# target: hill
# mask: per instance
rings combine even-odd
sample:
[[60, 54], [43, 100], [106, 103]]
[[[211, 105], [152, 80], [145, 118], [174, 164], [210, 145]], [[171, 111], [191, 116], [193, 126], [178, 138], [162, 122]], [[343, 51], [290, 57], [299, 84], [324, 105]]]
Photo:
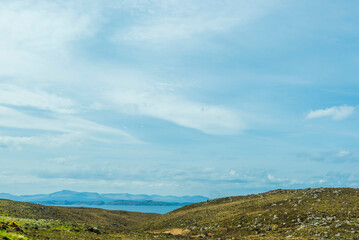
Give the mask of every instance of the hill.
[[46, 206], [37, 204], [22, 202], [17, 202], [9, 200], [0, 200], [0, 215], [5, 216], [9, 216], [17, 218], [34, 219], [43, 219], [52, 220], [69, 221], [103, 225], [111, 225], [115, 223], [120, 227], [130, 225], [142, 221], [150, 219], [158, 215], [159, 214], [142, 213], [123, 211], [116, 211], [94, 208], [72, 207], [68, 207]]
[[148, 231], [165, 233], [175, 229], [188, 237], [200, 236], [213, 239], [263, 239], [267, 238], [284, 239], [314, 239], [318, 238], [341, 239], [359, 239], [359, 190], [346, 188], [336, 189], [323, 188], [319, 189], [285, 190], [277, 190], [261, 194], [233, 197], [228, 197], [194, 204], [183, 207], [172, 212], [158, 217], [139, 226], [138, 229]]
[[[34, 204], [0, 200], [0, 229], [0, 234], [18, 234], [33, 239], [173, 239], [245, 239], [359, 239], [359, 189], [343, 188], [321, 188], [319, 189], [279, 190], [253, 195], [221, 198], [189, 205], [163, 215], [138, 213], [119, 211], [109, 211], [101, 209], [83, 208], [51, 207]], [[13, 235], [7, 239], [16, 239]]]
[[92, 205], [97, 205], [110, 204], [116, 201], [123, 201], [122, 204], [135, 205], [141, 205], [141, 201], [147, 206], [149, 201], [154, 202], [158, 202], [159, 205], [166, 205], [166, 203], [170, 203], [167, 205], [182, 205], [204, 201], [210, 199], [202, 196], [171, 196], [149, 195], [142, 194], [114, 193], [101, 194], [93, 192], [79, 192], [67, 190], [60, 191], [48, 194], [24, 195], [14, 195], [6, 193], [0, 193], [0, 198], [12, 200], [17, 201], [30, 202], [34, 203], [45, 204], [70, 203]]
[[147, 221], [159, 215], [158, 214], [148, 213], [142, 213], [122, 211], [115, 211], [93, 208], [71, 207], [65, 207], [47, 206], [24, 202], [17, 202], [9, 200], [0, 200], [0, 236], [7, 236], [3, 239], [23, 239], [16, 236], [26, 236], [30, 239], [99, 239], [96, 235], [101, 235], [106, 238], [115, 235], [114, 239], [119, 238], [118, 233], [125, 233], [129, 227], [140, 222]]

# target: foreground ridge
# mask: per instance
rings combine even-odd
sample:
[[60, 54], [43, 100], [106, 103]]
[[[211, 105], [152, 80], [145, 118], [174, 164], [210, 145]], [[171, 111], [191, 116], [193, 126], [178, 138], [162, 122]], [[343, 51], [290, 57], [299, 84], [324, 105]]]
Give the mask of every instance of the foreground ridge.
[[317, 188], [319, 189], [277, 190], [253, 195], [221, 198], [189, 205], [164, 215], [105, 210], [101, 209], [83, 208], [52, 207], [6, 200], [0, 200], [0, 236], [5, 236], [9, 239], [22, 239], [15, 234], [32, 239], [169, 239], [191, 239], [195, 238], [210, 239], [359, 239], [359, 189], [347, 188]]

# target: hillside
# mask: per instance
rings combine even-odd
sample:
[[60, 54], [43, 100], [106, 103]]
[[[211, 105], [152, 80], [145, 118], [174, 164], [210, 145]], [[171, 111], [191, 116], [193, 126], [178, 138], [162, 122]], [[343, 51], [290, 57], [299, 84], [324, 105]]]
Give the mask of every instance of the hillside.
[[125, 226], [156, 217], [158, 214], [121, 211], [116, 211], [94, 208], [70, 207], [47, 206], [23, 202], [17, 202], [9, 200], [0, 200], [0, 215], [5, 216], [9, 216], [18, 218], [37, 219], [48, 219], [64, 221], [72, 221], [92, 224], [111, 225], [115, 223], [119, 226]]
[[277, 190], [261, 194], [235, 197], [228, 197], [186, 206], [165, 215], [160, 216], [139, 226], [138, 229], [155, 232], [165, 232], [172, 229], [179, 229], [189, 237], [194, 236], [201, 236], [205, 238], [224, 239], [250, 239], [279, 238], [294, 239], [312, 239], [325, 237], [332, 239], [359, 239], [359, 190], [346, 188], [336, 189], [323, 189], [283, 190]]
[[[346, 239], [359, 239], [359, 190], [347, 188], [322, 188], [320, 189], [285, 190], [277, 190], [265, 193], [245, 196], [229, 197], [198, 203], [186, 206], [164, 215], [126, 212], [122, 211], [109, 211], [100, 209], [52, 207], [34, 204], [0, 200], [0, 236], [7, 234], [16, 234], [26, 236], [30, 239], [166, 239], [191, 239], [195, 238], [210, 239]], [[13, 236], [3, 239], [21, 239]]]
[[5, 234], [12, 234], [26, 236], [30, 239], [99, 239], [97, 236], [101, 234], [101, 239], [112, 239], [113, 233], [116, 239], [119, 232], [123, 233], [127, 231], [128, 227], [141, 222], [147, 221], [157, 216], [158, 214], [121, 211], [115, 211], [93, 208], [71, 207], [66, 207], [46, 206], [37, 204], [22, 202], [17, 202], [9, 200], [0, 200], [0, 236], [8, 236], [3, 239], [19, 239], [11, 237]]

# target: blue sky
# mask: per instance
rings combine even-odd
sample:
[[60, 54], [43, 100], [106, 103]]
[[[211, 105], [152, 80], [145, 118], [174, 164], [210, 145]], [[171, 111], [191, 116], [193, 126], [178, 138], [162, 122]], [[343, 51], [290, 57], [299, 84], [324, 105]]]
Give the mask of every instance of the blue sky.
[[260, 192], [280, 188], [333, 187], [359, 187], [359, 181], [359, 78], [359, 3], [355, 1], [293, 1], [289, 0], [237, 1], [142, 0], [102, 1], [98, 0], [26, 1], [2, 0], [0, 7], [0, 191], [16, 194], [47, 193], [63, 189], [82, 191], [141, 193], [169, 195], [201, 195], [216, 197]]

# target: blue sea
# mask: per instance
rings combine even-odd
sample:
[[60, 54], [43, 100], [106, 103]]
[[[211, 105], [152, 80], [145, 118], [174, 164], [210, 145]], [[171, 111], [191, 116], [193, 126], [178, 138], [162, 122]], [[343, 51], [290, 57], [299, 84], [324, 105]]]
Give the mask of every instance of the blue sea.
[[138, 206], [118, 205], [57, 205], [55, 206], [72, 207], [83, 207], [96, 208], [100, 208], [110, 210], [116, 210], [131, 211], [135, 212], [152, 213], [165, 214], [181, 207], [183, 206]]

